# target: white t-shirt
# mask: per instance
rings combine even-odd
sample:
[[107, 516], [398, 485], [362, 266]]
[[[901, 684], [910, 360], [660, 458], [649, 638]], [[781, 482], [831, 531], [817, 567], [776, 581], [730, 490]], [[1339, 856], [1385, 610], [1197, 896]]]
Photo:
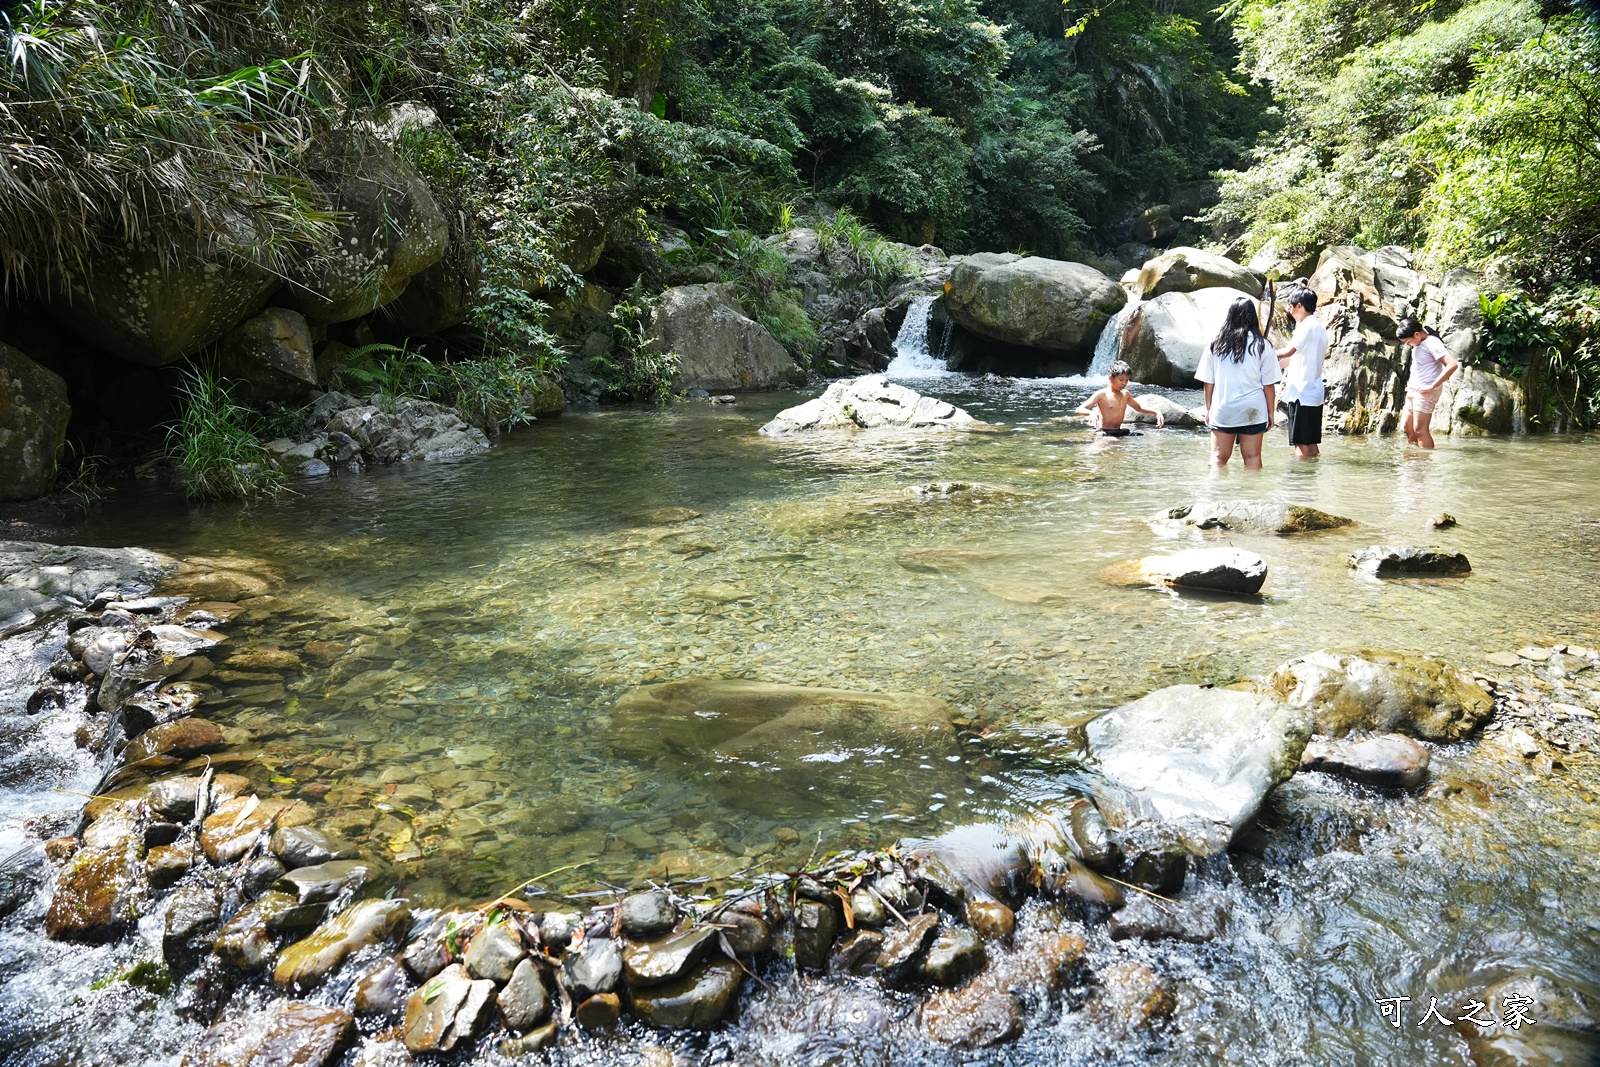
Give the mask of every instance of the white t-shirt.
[[1195, 372], [1196, 379], [1213, 386], [1208, 422], [1211, 427], [1241, 427], [1265, 423], [1270, 420], [1263, 386], [1281, 382], [1282, 374], [1274, 353], [1264, 342], [1260, 343], [1237, 362], [1229, 358], [1218, 359], [1208, 345]]
[[1329, 343], [1326, 329], [1314, 315], [1307, 315], [1297, 326], [1290, 343], [1295, 350], [1286, 369], [1283, 400], [1296, 401], [1308, 406], [1321, 406], [1326, 398], [1323, 380], [1324, 362]]
[[1413, 348], [1413, 359], [1410, 383], [1409, 388], [1416, 390], [1424, 390], [1433, 387], [1443, 375], [1444, 371], [1441, 358], [1450, 354], [1448, 350], [1437, 337], [1430, 334], [1420, 343]]

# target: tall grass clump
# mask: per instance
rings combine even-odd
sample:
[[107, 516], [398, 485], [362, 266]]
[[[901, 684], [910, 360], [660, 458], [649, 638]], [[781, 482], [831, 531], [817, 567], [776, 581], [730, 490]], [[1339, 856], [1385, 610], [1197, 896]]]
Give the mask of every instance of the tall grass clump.
[[255, 429], [257, 416], [247, 408], [234, 402], [223, 378], [213, 368], [197, 365], [184, 369], [181, 382], [182, 404], [179, 419], [169, 430], [168, 457], [183, 477], [189, 497], [194, 500], [233, 499], [275, 494], [284, 488], [283, 474], [269, 462], [269, 456]]

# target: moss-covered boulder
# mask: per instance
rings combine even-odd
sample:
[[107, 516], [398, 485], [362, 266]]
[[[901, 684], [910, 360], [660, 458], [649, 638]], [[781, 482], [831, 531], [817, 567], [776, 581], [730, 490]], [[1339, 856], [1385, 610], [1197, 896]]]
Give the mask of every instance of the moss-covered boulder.
[[1411, 655], [1367, 649], [1321, 650], [1283, 664], [1272, 673], [1269, 684], [1276, 697], [1292, 705], [1313, 710], [1316, 730], [1319, 734], [1341, 737], [1355, 730], [1400, 733], [1430, 741], [1455, 742], [1472, 734], [1493, 714], [1493, 698], [1467, 675], [1444, 662]]
[[0, 500], [30, 499], [47, 493], [55, 479], [57, 455], [71, 414], [65, 381], [18, 350], [0, 342]]

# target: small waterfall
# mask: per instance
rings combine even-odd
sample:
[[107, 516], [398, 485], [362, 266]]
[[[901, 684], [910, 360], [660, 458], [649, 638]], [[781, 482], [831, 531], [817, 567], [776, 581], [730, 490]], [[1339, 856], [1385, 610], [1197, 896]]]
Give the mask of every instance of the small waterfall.
[[915, 298], [907, 309], [905, 318], [894, 342], [895, 357], [884, 372], [892, 379], [911, 379], [941, 376], [949, 373], [945, 361], [934, 357], [929, 350], [929, 327], [933, 303], [937, 298], [933, 295], [923, 295]]
[[1089, 379], [1105, 379], [1111, 363], [1119, 358], [1121, 333], [1125, 324], [1140, 302], [1137, 298], [1130, 298], [1123, 308], [1117, 312], [1104, 328], [1097, 342], [1092, 361], [1084, 376]]

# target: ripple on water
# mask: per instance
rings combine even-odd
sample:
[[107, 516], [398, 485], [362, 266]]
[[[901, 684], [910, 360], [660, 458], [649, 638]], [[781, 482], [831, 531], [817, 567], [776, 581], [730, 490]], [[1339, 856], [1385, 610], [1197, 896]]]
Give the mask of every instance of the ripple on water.
[[[978, 385], [948, 398], [1014, 433], [765, 442], [753, 430], [793, 396], [749, 399], [731, 411], [699, 407], [573, 415], [536, 426], [472, 462], [325, 480], [273, 505], [167, 510], [119, 499], [65, 538], [267, 558], [289, 581], [232, 625], [205, 713], [248, 736], [257, 788], [300, 800], [334, 829], [395, 860], [400, 884], [421, 902], [493, 896], [538, 873], [553, 892], [654, 877], [788, 868], [820, 849], [875, 845], [984, 818], [1005, 819], [1073, 793], [1071, 724], [1164, 684], [1232, 681], [1319, 646], [1355, 644], [1428, 652], [1477, 668], [1486, 653], [1559, 638], [1592, 643], [1600, 627], [1600, 443], [1588, 438], [1450, 441], [1432, 455], [1408, 454], [1392, 440], [1336, 440], [1319, 463], [1295, 465], [1271, 448], [1265, 474], [1207, 471], [1203, 436], [1171, 431], [1111, 443], [1049, 421], [1088, 391], [1072, 384]], [[1260, 832], [1218, 872], [1235, 935], [1210, 945], [1091, 943], [1095, 960], [1141, 959], [1173, 976], [1184, 1026], [1143, 1042], [1111, 1041], [1082, 1013], [1041, 1006], [1025, 1041], [985, 1062], [1026, 1064], [1132, 1062], [1468, 1062], [1455, 1032], [1409, 1031], [1399, 1046], [1371, 1000], [1380, 993], [1457, 995], [1520, 969], [1594, 987], [1597, 838], [1592, 761], [1536, 777], [1484, 748], [1436, 754], [1436, 772], [1488, 784], [1438, 800], [1384, 797], [1297, 779], [1271, 802]], [[703, 679], [898, 694], [937, 703], [936, 746], [834, 716], [750, 737], [757, 724], [653, 751], [627, 719], [641, 688]], [[757, 995], [744, 1024], [691, 1054], [729, 1062], [949, 1063], [958, 1058], [923, 1043], [896, 997], [789, 982]], [[1268, 586], [1259, 601], [1204, 600], [1101, 582], [1106, 565], [1170, 549], [1174, 542], [1246, 545], [1269, 560]], [[1293, 537], [1151, 530], [1145, 517], [1198, 496], [1278, 498], [1355, 518], [1357, 527]], [[1426, 540], [1466, 551], [1476, 570], [1465, 582], [1381, 582], [1351, 577], [1342, 558], [1369, 543]], [[7, 1003], [68, 995], [127, 1010], [84, 989], [119, 962], [109, 948], [82, 954], [36, 991], [28, 968], [7, 972]], [[907, 487], [954, 480], [1003, 488], [1007, 497], [906, 499]], [[560, 1062], [623, 1062], [642, 1054], [636, 1044], [563, 1050]], [[1443, 509], [1462, 520], [1448, 532], [1423, 529]], [[171, 1058], [149, 1037], [149, 1062]], [[689, 713], [725, 715], [703, 699]]]

